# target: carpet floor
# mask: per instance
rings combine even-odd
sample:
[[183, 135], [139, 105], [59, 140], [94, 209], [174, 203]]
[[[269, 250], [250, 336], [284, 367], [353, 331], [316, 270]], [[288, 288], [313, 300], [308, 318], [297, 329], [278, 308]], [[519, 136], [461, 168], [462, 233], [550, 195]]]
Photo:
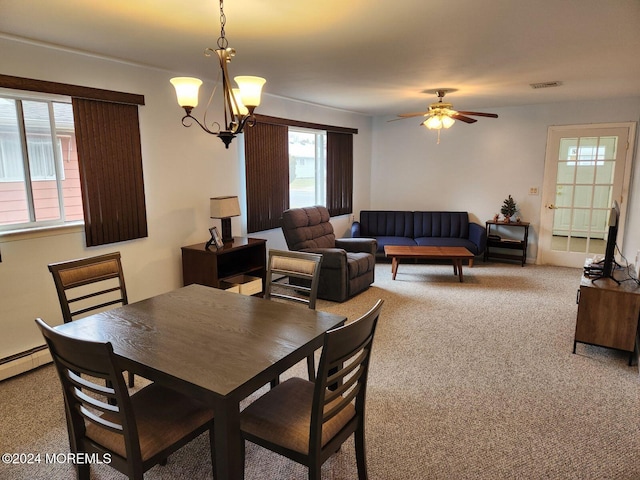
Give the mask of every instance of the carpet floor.
[[[401, 264], [396, 280], [391, 280], [389, 263], [376, 265], [376, 281], [369, 290], [342, 304], [319, 301], [317, 308], [355, 318], [367, 311], [379, 297], [385, 300], [373, 348], [367, 399], [366, 433], [370, 479], [457, 479], [605, 479], [640, 480], [640, 379], [637, 366], [629, 366], [627, 353], [579, 344], [576, 355], [572, 353], [580, 270], [570, 268], [478, 262], [471, 268], [464, 268], [465, 282], [460, 284], [450, 265]], [[0, 452], [45, 454], [69, 452], [60, 386], [52, 366], [46, 367], [0, 383]], [[172, 456], [166, 466], [156, 466], [144, 476], [148, 479], [212, 479], [208, 437], [204, 434]], [[248, 444], [245, 479], [294, 480], [307, 478], [306, 468], [256, 446]], [[0, 479], [74, 479], [72, 465], [42, 463], [29, 465], [0, 465]], [[323, 467], [324, 479], [349, 480], [357, 478], [353, 442], [349, 441]], [[101, 480], [125, 478], [106, 465], [92, 466], [92, 478]], [[282, 376], [306, 376], [304, 362]], [[245, 401], [245, 405], [267, 390], [262, 389]]]

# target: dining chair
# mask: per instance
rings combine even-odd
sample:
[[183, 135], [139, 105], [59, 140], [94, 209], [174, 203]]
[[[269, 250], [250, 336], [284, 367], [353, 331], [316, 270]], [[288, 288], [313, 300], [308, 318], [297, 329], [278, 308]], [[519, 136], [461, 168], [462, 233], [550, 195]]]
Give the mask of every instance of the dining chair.
[[343, 443], [354, 433], [358, 476], [359, 480], [368, 479], [365, 444], [365, 404], [369, 362], [374, 335], [383, 302], [379, 299], [374, 307], [360, 318], [344, 326], [328, 331], [325, 335], [317, 376], [314, 382], [297, 377], [290, 378], [270, 390], [241, 411], [241, 429], [243, 438], [307, 466], [309, 480], [319, 480], [321, 476], [321, 466], [331, 456], [338, 451]]
[[[120, 253], [116, 252], [108, 254], [49, 264], [48, 268], [52, 275], [61, 307], [64, 322], [67, 323], [88, 313], [98, 310], [104, 310], [113, 305], [128, 305], [128, 300]], [[134, 375], [129, 372], [128, 377], [130, 387], [134, 387]]]
[[[268, 255], [267, 269], [264, 295], [264, 299], [281, 299], [305, 304], [311, 309], [315, 309], [316, 304], [322, 255], [312, 253], [287, 251], [270, 249]], [[307, 365], [309, 380], [313, 380], [315, 376], [315, 363], [314, 356], [310, 355], [307, 359]], [[279, 383], [279, 377], [270, 382], [272, 387]]]
[[[209, 406], [169, 388], [153, 383], [130, 395], [110, 342], [95, 342], [78, 339], [58, 332], [39, 318], [35, 320], [45, 339], [53, 359], [63, 390], [70, 448], [73, 454], [94, 456], [128, 476], [132, 480], [141, 480], [145, 471], [157, 464], [164, 464], [168, 456], [208, 429], [211, 447], [212, 465], [214, 461], [213, 440], [213, 411]], [[90, 463], [77, 462], [76, 467], [77, 475], [80, 480], [90, 480]], [[107, 380], [107, 386], [95, 383], [97, 379]]]

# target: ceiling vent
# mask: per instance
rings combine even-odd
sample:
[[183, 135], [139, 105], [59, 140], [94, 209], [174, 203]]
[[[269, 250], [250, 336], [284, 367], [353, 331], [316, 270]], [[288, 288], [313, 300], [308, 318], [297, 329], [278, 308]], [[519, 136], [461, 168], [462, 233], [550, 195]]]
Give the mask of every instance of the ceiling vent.
[[531, 88], [536, 89], [547, 88], [558, 87], [562, 85], [562, 81], [552, 81], [548, 82], [534, 83], [530, 84]]

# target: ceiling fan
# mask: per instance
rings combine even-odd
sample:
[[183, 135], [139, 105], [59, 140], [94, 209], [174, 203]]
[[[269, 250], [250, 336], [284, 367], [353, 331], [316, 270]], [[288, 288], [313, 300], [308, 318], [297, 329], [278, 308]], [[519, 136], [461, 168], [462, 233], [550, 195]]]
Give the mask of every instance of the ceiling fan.
[[[477, 116], [493, 118], [498, 118], [498, 114], [480, 112], [464, 111], [457, 111], [453, 109], [453, 105], [442, 101], [446, 93], [456, 91], [455, 89], [449, 89], [441, 88], [424, 92], [426, 93], [435, 93], [438, 97], [438, 101], [429, 105], [428, 111], [398, 114], [398, 118], [389, 121], [422, 116], [427, 118], [420, 124], [430, 129], [435, 129], [450, 128], [455, 122], [455, 120], [459, 120], [465, 123], [474, 123], [478, 120], [469, 116]], [[438, 136], [438, 144], [439, 142], [439, 134]]]

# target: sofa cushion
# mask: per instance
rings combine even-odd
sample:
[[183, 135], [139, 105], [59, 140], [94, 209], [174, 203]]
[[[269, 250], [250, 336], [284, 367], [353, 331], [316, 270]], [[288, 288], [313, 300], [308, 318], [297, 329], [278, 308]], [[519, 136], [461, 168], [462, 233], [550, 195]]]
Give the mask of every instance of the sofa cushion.
[[335, 245], [335, 235], [332, 225], [329, 221], [330, 217], [328, 212], [325, 208], [311, 207], [295, 209], [290, 209], [285, 217], [283, 214], [282, 225], [282, 229], [289, 249], [296, 251], [313, 248], [333, 248]]
[[469, 221], [467, 212], [414, 212], [414, 238], [425, 237], [463, 238], [468, 240], [469, 234]]
[[361, 211], [360, 216], [360, 224], [361, 228], [360, 235], [363, 237], [407, 237], [412, 238], [414, 234], [413, 213], [409, 211]]
[[475, 255], [479, 254], [478, 248], [476, 244], [468, 239], [460, 238], [432, 237], [420, 237], [415, 239], [416, 244], [420, 246], [428, 246], [451, 247], [455, 246], [460, 247], [466, 247], [469, 251]]
[[412, 238], [397, 236], [399, 237], [391, 236], [379, 236], [375, 238], [377, 239], [378, 245], [377, 253], [381, 253], [384, 254], [384, 245], [403, 246], [416, 246], [416, 241]]

